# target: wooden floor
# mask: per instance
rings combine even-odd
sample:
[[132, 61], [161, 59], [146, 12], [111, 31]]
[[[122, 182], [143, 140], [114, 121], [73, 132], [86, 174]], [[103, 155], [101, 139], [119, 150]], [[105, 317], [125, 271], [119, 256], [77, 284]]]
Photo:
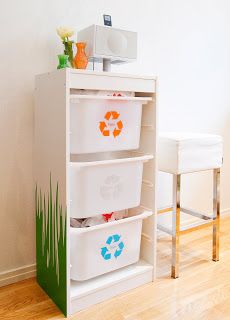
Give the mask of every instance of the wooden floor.
[[[181, 269], [180, 278], [176, 280], [171, 279], [169, 275], [170, 269], [170, 263], [171, 243], [169, 237], [161, 238], [158, 243], [158, 278], [156, 282], [146, 285], [101, 304], [97, 305], [75, 315], [70, 319], [85, 320], [153, 320], [151, 319], [172, 320], [177, 319], [184, 320], [188, 320], [192, 319], [197, 320], [203, 319], [208, 320], [230, 320], [230, 217], [224, 217], [221, 222], [221, 253], [219, 262], [213, 262], [211, 259], [211, 229], [202, 230], [183, 236], [181, 243]], [[0, 319], [34, 320], [49, 319], [63, 319], [63, 317], [53, 303], [39, 287], [33, 278], [7, 287], [0, 288]]]

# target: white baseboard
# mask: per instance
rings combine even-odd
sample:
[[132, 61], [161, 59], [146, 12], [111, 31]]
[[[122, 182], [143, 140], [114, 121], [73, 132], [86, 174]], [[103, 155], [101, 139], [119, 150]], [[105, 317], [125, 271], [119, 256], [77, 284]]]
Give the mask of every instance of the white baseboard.
[[34, 264], [32, 265], [25, 266], [18, 268], [14, 269], [1, 273], [0, 274], [0, 287], [14, 283], [18, 282], [19, 281], [34, 277], [36, 276], [36, 264]]
[[226, 216], [230, 215], [230, 208], [225, 209], [221, 210], [220, 214], [221, 212], [221, 216]]

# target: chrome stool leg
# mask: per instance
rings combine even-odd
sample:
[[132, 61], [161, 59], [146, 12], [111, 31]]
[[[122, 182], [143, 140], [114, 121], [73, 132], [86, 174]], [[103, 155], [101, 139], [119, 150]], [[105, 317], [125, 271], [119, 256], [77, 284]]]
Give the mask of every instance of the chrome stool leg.
[[213, 258], [211, 258], [215, 261], [219, 261], [219, 238], [220, 218], [220, 169], [214, 169], [213, 174]]
[[180, 226], [180, 195], [181, 175], [173, 175], [173, 203], [172, 224], [172, 259], [171, 276], [174, 278], [178, 278], [179, 274], [179, 246]]

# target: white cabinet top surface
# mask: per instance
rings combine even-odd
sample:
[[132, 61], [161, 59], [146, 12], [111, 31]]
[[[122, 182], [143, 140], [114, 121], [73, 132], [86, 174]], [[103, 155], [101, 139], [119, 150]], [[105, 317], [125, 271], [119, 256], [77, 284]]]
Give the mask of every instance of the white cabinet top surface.
[[90, 70], [85, 70], [77, 69], [65, 68], [67, 69], [55, 70], [42, 74], [38, 74], [37, 76], [47, 75], [52, 73], [61, 72], [66, 72], [66, 74], [75, 75], [90, 75], [97, 76], [116, 77], [136, 79], [157, 80], [157, 77], [152, 75], [132, 74], [127, 74], [111, 72], [96, 71]]

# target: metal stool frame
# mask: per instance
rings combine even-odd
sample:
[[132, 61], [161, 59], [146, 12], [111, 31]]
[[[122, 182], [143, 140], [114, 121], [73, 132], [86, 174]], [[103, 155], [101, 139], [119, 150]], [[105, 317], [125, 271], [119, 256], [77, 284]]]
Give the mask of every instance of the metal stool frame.
[[[181, 174], [173, 174], [173, 207], [163, 209], [158, 211], [158, 214], [168, 213], [166, 212], [172, 211], [172, 230], [158, 224], [158, 229], [171, 235], [172, 237], [172, 258], [171, 275], [174, 279], [179, 277], [179, 254], [180, 236], [196, 230], [210, 226], [213, 226], [212, 254], [213, 261], [219, 261], [219, 246], [220, 212], [220, 168], [218, 168], [213, 170], [213, 213], [212, 217], [208, 216], [196, 211], [181, 207], [180, 199], [181, 185]], [[185, 213], [197, 217], [203, 221], [184, 227], [180, 227], [180, 211]]]

